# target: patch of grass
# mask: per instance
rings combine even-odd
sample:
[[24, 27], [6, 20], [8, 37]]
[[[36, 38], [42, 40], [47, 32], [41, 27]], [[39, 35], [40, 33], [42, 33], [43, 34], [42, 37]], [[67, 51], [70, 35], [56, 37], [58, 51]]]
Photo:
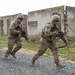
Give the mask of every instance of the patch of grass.
[[28, 43], [23, 37], [22, 40], [23, 48], [31, 50], [33, 50], [37, 51], [39, 46], [39, 44], [38, 43], [30, 42]]
[[8, 40], [7, 36], [0, 36], [0, 49], [4, 48], [2, 47], [7, 47], [7, 38]]
[[[65, 60], [68, 60], [75, 61], [75, 44], [69, 44], [69, 48], [67, 47], [62, 48], [58, 49], [59, 55], [61, 58], [65, 58]], [[31, 42], [28, 43], [24, 38], [22, 38], [22, 42], [23, 46], [24, 49], [29, 50], [38, 51], [39, 47], [39, 43], [35, 43]], [[7, 36], [0, 36], [0, 49], [4, 48], [2, 47], [7, 47], [7, 43], [8, 39]], [[45, 56], [52, 57], [52, 53], [51, 50], [48, 49], [45, 53]], [[62, 46], [62, 44], [57, 44], [57, 46]]]

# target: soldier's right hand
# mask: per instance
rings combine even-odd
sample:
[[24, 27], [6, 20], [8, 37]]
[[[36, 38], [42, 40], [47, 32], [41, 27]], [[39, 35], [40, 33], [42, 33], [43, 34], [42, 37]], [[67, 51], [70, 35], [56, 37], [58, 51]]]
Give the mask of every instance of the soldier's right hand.
[[21, 31], [17, 31], [18, 34], [21, 34]]
[[58, 31], [54, 31], [55, 36], [56, 35], [59, 35], [59, 32]]

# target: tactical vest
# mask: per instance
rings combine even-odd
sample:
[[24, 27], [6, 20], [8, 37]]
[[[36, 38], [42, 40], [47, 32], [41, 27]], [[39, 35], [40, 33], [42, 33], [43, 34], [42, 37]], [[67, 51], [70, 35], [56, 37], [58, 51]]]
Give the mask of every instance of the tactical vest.
[[45, 40], [46, 39], [50, 41], [52, 41], [57, 37], [53, 36], [47, 36], [45, 35], [46, 31], [48, 31], [50, 34], [52, 26], [50, 26], [50, 23], [46, 23], [49, 24], [49, 28], [47, 30], [46, 26], [42, 29], [42, 36]]

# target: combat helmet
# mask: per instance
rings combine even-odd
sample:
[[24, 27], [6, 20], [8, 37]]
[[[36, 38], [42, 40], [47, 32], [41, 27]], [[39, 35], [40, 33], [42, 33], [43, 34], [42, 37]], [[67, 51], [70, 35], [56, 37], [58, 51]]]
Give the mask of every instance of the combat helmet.
[[55, 14], [55, 16], [54, 14], [51, 18], [51, 23], [53, 23], [55, 21], [60, 21], [60, 16]]
[[23, 21], [24, 17], [23, 14], [19, 14], [19, 16], [18, 14], [16, 18], [18, 19], [22, 19]]

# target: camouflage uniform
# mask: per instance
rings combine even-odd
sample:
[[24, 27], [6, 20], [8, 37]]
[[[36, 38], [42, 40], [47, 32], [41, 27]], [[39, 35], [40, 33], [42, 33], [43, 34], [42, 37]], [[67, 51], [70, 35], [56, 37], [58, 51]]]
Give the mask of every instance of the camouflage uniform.
[[[18, 26], [22, 27], [21, 26], [23, 25], [17, 23], [17, 20], [16, 22], [17, 19], [16, 20], [12, 21], [9, 27], [8, 42], [8, 50], [6, 51], [5, 58], [9, 58], [7, 57], [11, 54], [14, 58], [16, 58], [15, 55], [15, 54], [22, 46], [22, 42], [20, 38], [21, 38], [21, 31], [14, 29]], [[13, 49], [14, 44], [15, 44], [17, 45], [18, 46]], [[22, 17], [23, 19], [23, 17], [18, 15], [17, 18], [21, 18]]]
[[39, 50], [36, 55], [32, 58], [32, 65], [36, 64], [35, 63], [35, 60], [39, 59], [37, 58], [43, 55], [48, 48], [51, 50], [54, 57], [54, 59], [56, 66], [60, 66], [58, 67], [59, 69], [65, 67], [63, 65], [59, 65], [58, 51], [54, 41], [57, 35], [56, 33], [51, 31], [52, 27], [53, 27], [52, 23], [47, 23], [42, 31], [42, 37], [40, 41], [40, 45]]

